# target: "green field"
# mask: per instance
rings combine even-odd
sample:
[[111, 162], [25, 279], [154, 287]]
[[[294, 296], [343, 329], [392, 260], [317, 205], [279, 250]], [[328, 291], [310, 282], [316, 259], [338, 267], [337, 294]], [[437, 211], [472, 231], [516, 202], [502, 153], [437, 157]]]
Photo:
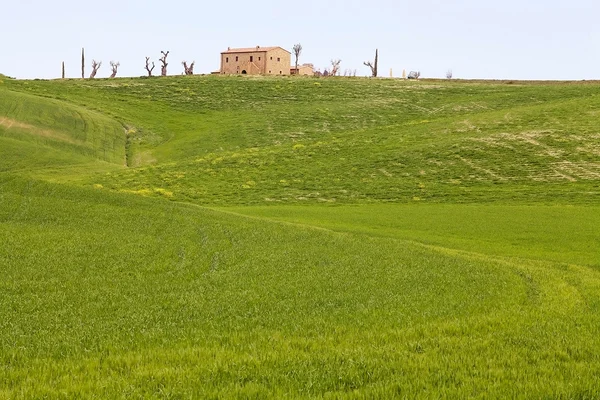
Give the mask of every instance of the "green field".
[[528, 398], [597, 399], [600, 395], [600, 184], [600, 82], [496, 82], [335, 78], [271, 78], [206, 76], [102, 80], [22, 81], [0, 77], [0, 398]]

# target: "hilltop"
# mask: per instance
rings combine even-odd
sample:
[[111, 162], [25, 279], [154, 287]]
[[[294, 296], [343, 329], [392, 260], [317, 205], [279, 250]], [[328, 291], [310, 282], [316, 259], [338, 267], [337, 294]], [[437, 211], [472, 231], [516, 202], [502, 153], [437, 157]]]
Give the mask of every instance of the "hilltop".
[[190, 76], [146, 79], [28, 81], [0, 80], [0, 293], [0, 397], [90, 397], [431, 398], [594, 398], [600, 391], [597, 377], [600, 373], [600, 260], [600, 136], [597, 129], [600, 101], [597, 83], [420, 81], [377, 79]]

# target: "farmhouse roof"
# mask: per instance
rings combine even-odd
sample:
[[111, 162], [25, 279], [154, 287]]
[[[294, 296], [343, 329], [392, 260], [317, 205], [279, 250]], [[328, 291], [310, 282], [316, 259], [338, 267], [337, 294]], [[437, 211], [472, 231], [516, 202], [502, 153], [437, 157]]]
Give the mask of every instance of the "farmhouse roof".
[[225, 51], [220, 54], [224, 54], [242, 53], [259, 52], [266, 52], [277, 49], [281, 49], [289, 53], [291, 53], [287, 50], [286, 50], [279, 46], [267, 47], [255, 46], [257, 47], [245, 48], [229, 48]]

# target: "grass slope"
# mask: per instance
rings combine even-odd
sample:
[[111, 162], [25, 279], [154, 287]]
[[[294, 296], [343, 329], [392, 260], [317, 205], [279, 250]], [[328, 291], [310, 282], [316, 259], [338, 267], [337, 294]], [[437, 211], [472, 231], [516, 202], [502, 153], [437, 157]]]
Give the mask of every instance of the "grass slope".
[[0, 79], [0, 203], [0, 398], [118, 397], [191, 398], [197, 397], [382, 398], [595, 398], [600, 391], [600, 340], [599, 233], [600, 141], [595, 122], [600, 109], [596, 84], [407, 82], [389, 80], [202, 77], [175, 77], [163, 79], [73, 80], [47, 82]]
[[271, 395], [293, 397], [349, 394], [356, 397], [429, 396], [515, 397], [524, 394], [534, 397], [591, 396], [598, 391], [599, 299], [597, 272], [581, 267], [529, 261], [512, 261], [421, 245], [397, 239], [348, 234], [246, 218], [173, 203], [16, 179], [2, 182], [0, 230], [3, 251], [0, 255], [2, 321], [0, 325], [4, 390], [8, 397], [75, 396], [264, 396]]
[[9, 91], [3, 91], [0, 100], [0, 136], [13, 138], [24, 141], [30, 141], [70, 153], [85, 155], [109, 162], [121, 164], [125, 164], [125, 134], [122, 127], [115, 121], [103, 115], [60, 101], [41, 98], [26, 94]]
[[434, 245], [501, 256], [516, 257], [585, 265], [600, 270], [600, 206], [526, 205], [470, 205], [455, 204], [433, 205], [391, 205], [387, 204], [338, 207], [281, 206], [226, 208], [222, 209], [248, 215], [305, 225], [321, 227], [341, 232], [359, 233], [380, 237], [391, 237]]
[[180, 78], [82, 82], [8, 82], [11, 89], [62, 99], [104, 112], [130, 128], [131, 164], [141, 166], [110, 176], [94, 177], [88, 184], [99, 184], [111, 189], [154, 193], [157, 188], [173, 193], [173, 199], [205, 204], [356, 202], [483, 202], [494, 201], [598, 203], [600, 137], [595, 127], [600, 107], [596, 84], [527, 84], [515, 85], [448, 82], [405, 82], [396, 80], [255, 79], [211, 77]]

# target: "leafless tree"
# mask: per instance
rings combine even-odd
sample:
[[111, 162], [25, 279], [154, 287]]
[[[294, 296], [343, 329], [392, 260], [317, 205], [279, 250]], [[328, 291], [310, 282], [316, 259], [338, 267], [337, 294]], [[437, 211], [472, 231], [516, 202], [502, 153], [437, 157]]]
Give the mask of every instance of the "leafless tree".
[[194, 61], [188, 66], [187, 62], [183, 60], [182, 64], [184, 67], [184, 71], [185, 75], [193, 75], [194, 73], [194, 69], [195, 61]]
[[102, 64], [102, 61], [98, 62], [95, 60], [93, 60], [92, 63], [92, 71], [90, 75], [90, 79], [94, 79], [98, 71]]
[[146, 64], [145, 68], [147, 72], [149, 77], [153, 76], [152, 75], [152, 73], [155, 67], [155, 63], [153, 62], [152, 61], [152, 66], [150, 69], [150, 57], [146, 57]]
[[340, 68], [341, 60], [339, 59], [333, 60], [332, 58], [331, 62], [332, 68], [330, 75], [332, 76], [336, 76], [338, 73]]
[[295, 58], [295, 74], [298, 74], [298, 65], [299, 57], [302, 51], [302, 45], [298, 43], [293, 46], [293, 51]]
[[82, 79], [85, 79], [85, 53], [84, 48], [82, 48], [81, 59], [81, 69]]
[[452, 79], [453, 75], [453, 73], [452, 69], [449, 69], [446, 73], [446, 78], [448, 79]]
[[163, 54], [163, 57], [159, 58], [159, 60], [162, 64], [161, 69], [161, 76], [167, 76], [167, 65], [168, 67], [167, 59], [169, 52], [168, 50], [166, 53], [163, 51], [161, 51], [161, 54]]
[[115, 78], [117, 74], [118, 69], [121, 63], [117, 62], [110, 61], [110, 65], [112, 70], [112, 75], [111, 73], [110, 78]]
[[65, 79], [65, 64], [63, 60], [62, 65], [62, 79]]
[[374, 62], [373, 63], [369, 61], [365, 62], [364, 61], [364, 65], [370, 67], [372, 75], [372, 77], [377, 77], [378, 75], [378, 49], [376, 49]]

